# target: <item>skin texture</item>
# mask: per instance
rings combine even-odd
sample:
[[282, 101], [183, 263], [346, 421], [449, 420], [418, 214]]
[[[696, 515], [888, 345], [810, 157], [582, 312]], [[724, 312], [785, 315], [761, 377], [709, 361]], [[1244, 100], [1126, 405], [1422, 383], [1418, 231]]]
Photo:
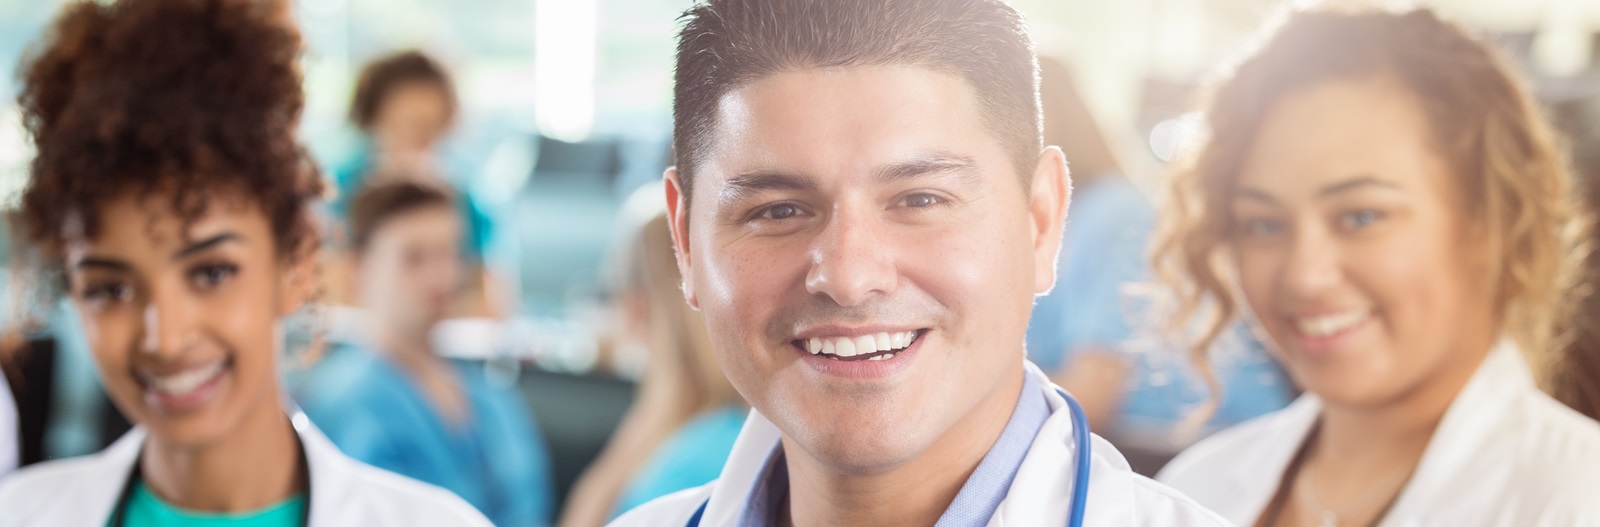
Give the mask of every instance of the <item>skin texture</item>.
[[[1290, 94], [1267, 116], [1242, 170], [1233, 202], [1233, 249], [1243, 290], [1254, 317], [1274, 345], [1273, 352], [1299, 384], [1326, 402], [1319, 430], [1309, 440], [1305, 468], [1284, 478], [1286, 490], [1305, 484], [1308, 474], [1317, 476], [1311, 487], [1325, 507], [1353, 506], [1371, 519], [1389, 500], [1383, 499], [1398, 491], [1408, 472], [1394, 469], [1415, 466], [1440, 418], [1494, 343], [1499, 327], [1484, 248], [1475, 242], [1476, 222], [1467, 215], [1456, 175], [1431, 144], [1431, 133], [1414, 95], [1387, 78], [1330, 81]], [[1313, 337], [1299, 323], [1317, 315], [1370, 312], [1366, 320], [1331, 336]], [[1280, 525], [1298, 525], [1313, 518], [1297, 501], [1307, 494], [1301, 489], [1280, 519]]]
[[429, 344], [432, 329], [448, 315], [460, 288], [463, 271], [460, 250], [463, 227], [459, 214], [449, 207], [433, 206], [401, 213], [386, 220], [376, 229], [360, 259], [357, 276], [363, 307], [371, 312], [377, 324], [377, 339], [396, 361], [416, 376], [427, 396], [448, 422], [460, 424], [468, 418], [468, 404], [447, 363], [437, 357]]
[[[189, 224], [171, 213], [169, 193], [125, 194], [100, 207], [101, 228], [94, 239], [68, 233], [65, 265], [71, 293], [108, 393], [123, 414], [150, 431], [142, 455], [143, 477], [156, 493], [182, 507], [210, 511], [239, 511], [279, 502], [303, 487], [298, 468], [299, 445], [286, 416], [276, 375], [279, 318], [297, 309], [313, 290], [313, 255], [287, 259], [278, 249], [265, 214], [244, 200], [216, 195], [206, 213]], [[178, 405], [155, 395], [148, 377], [224, 363], [223, 372], [203, 397]]]
[[[982, 121], [975, 94], [959, 77], [907, 65], [782, 71], [734, 90], [721, 99], [713, 148], [697, 158], [692, 215], [684, 208], [676, 171], [667, 171], [667, 196], [687, 297], [704, 315], [716, 357], [738, 392], [781, 428], [792, 488], [782, 520], [796, 525], [930, 525], [940, 515], [1009, 419], [1022, 385], [1023, 339], [1034, 295], [1050, 289], [1069, 189], [1065, 164], [1058, 149], [1045, 149], [1025, 182]], [[866, 374], [806, 353], [794, 344], [798, 337], [925, 330], [912, 352], [899, 354]]]

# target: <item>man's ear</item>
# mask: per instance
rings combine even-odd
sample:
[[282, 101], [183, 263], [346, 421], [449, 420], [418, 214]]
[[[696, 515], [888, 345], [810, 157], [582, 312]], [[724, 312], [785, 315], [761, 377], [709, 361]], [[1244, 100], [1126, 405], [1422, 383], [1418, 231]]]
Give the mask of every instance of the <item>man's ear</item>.
[[699, 307], [694, 285], [693, 260], [689, 241], [688, 224], [688, 211], [677, 168], [673, 166], [666, 169], [663, 176], [669, 224], [677, 262], [682, 280], [683, 293], [688, 304], [695, 309]]
[[1030, 225], [1032, 232], [1035, 279], [1035, 294], [1048, 293], [1056, 283], [1056, 265], [1071, 195], [1071, 179], [1064, 155], [1058, 147], [1051, 146], [1044, 149], [1039, 158], [1034, 169], [1030, 197]]

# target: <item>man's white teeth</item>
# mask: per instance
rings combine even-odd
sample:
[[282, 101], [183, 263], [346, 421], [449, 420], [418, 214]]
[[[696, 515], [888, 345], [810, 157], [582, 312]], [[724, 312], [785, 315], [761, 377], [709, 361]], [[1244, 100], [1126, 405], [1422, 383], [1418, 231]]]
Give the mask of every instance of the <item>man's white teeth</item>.
[[205, 367], [191, 369], [173, 374], [161, 376], [146, 376], [145, 380], [149, 386], [157, 391], [170, 395], [182, 395], [191, 392], [220, 374], [225, 366], [224, 361], [216, 361]]
[[1298, 318], [1294, 320], [1297, 330], [1304, 335], [1313, 338], [1323, 338], [1340, 333], [1357, 325], [1367, 320], [1371, 314], [1370, 310], [1364, 309], [1359, 309], [1323, 316]]
[[[918, 334], [914, 331], [889, 333], [885, 332], [855, 337], [809, 338], [805, 344], [806, 350], [812, 354], [832, 355], [839, 357], [850, 357], [908, 348], [915, 340]], [[885, 354], [868, 360], [883, 360], [893, 354]]]

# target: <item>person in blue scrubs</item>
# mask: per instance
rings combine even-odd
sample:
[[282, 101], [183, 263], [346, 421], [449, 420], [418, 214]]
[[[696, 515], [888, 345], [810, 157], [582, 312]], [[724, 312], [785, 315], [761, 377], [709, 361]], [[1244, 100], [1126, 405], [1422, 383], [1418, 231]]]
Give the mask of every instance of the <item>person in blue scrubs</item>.
[[491, 381], [482, 364], [449, 360], [436, 355], [430, 339], [431, 329], [445, 318], [460, 289], [462, 262], [459, 246], [464, 227], [453, 206], [456, 200], [448, 189], [417, 181], [397, 181], [368, 187], [352, 201], [352, 242], [357, 258], [355, 277], [360, 298], [371, 319], [369, 344], [337, 347], [302, 380], [299, 400], [305, 411], [345, 453], [376, 466], [446, 488], [464, 498], [500, 526], [547, 525], [551, 519], [553, 495], [548, 454], [543, 441], [516, 389]]
[[656, 498], [711, 482], [718, 477], [748, 413], [748, 407], [731, 385], [714, 359], [702, 318], [685, 303], [679, 285], [683, 281], [677, 267], [659, 185], [649, 185], [635, 192], [624, 211], [639, 210], [634, 204], [648, 204], [645, 212], [625, 219], [631, 232], [618, 260], [616, 305], [622, 343], [644, 347], [649, 359], [633, 404], [604, 450], [578, 482], [562, 513], [562, 527], [596, 527], [623, 513]]
[[[444, 66], [425, 54], [412, 50], [386, 55], [365, 65], [358, 79], [349, 114], [350, 122], [362, 133], [359, 142], [328, 165], [329, 176], [337, 192], [326, 208], [338, 230], [334, 230], [346, 241], [353, 236], [351, 202], [367, 186], [393, 180], [414, 180], [451, 187], [464, 229], [460, 245], [467, 264], [468, 292], [453, 312], [462, 316], [497, 316], [503, 314], [510, 300], [495, 297], [499, 280], [489, 272], [488, 255], [495, 236], [493, 211], [468, 191], [472, 169], [458, 157], [448, 155], [441, 146], [460, 112], [452, 79]], [[336, 296], [348, 293], [348, 288], [335, 290]]]
[[1057, 264], [1058, 282], [1052, 292], [1037, 299], [1027, 332], [1028, 358], [1079, 399], [1096, 431], [1118, 444], [1136, 471], [1152, 476], [1168, 459], [1205, 434], [1284, 407], [1291, 399], [1292, 385], [1273, 360], [1241, 327], [1215, 355], [1212, 367], [1226, 397], [1213, 394], [1180, 346], [1164, 345], [1150, 311], [1152, 299], [1138, 293], [1139, 286], [1153, 282], [1146, 256], [1157, 213], [1152, 203], [1125, 174], [1117, 140], [1095, 122], [1066, 64], [1052, 58], [1040, 57], [1041, 98], [1046, 144], [1061, 145], [1073, 169], [1074, 191]]

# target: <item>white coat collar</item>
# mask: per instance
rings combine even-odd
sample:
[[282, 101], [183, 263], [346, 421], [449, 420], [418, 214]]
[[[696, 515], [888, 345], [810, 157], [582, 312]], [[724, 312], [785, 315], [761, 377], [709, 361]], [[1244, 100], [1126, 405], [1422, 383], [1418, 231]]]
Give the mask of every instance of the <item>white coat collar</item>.
[[[103, 525], [111, 515], [137, 462], [148, 433], [143, 427], [135, 427], [104, 450], [83, 461], [82, 471], [104, 476], [78, 479], [72, 491], [74, 507], [60, 508], [51, 514], [65, 525]], [[343, 455], [302, 413], [296, 412], [290, 418], [304, 451], [311, 482], [309, 525], [337, 525], [337, 504], [344, 502], [352, 492], [361, 492], [351, 484], [360, 479], [353, 476], [353, 461]]]
[[[1430, 440], [1416, 470], [1386, 518], [1405, 518], [1452, 501], [1452, 497], [1437, 495], [1436, 489], [1451, 488], [1438, 483], [1459, 476], [1459, 467], [1468, 466], [1498, 433], [1503, 419], [1512, 413], [1508, 408], [1520, 393], [1537, 390], [1532, 374], [1517, 346], [1503, 338], [1484, 358], [1466, 385], [1451, 403]], [[1257, 444], [1253, 454], [1239, 458], [1228, 473], [1232, 488], [1239, 493], [1240, 502], [1258, 518], [1277, 491], [1282, 476], [1317, 421], [1323, 405], [1318, 397], [1308, 393], [1265, 422], [1262, 436], [1278, 439]]]
[[[1026, 375], [1032, 375], [1047, 398], [1051, 415], [1030, 447], [1010, 489], [988, 526], [1065, 524], [1069, 504], [1061, 497], [1070, 496], [1073, 482], [1072, 463], [1076, 447], [1072, 438], [1073, 422], [1063, 399], [1050, 379], [1030, 363], [1026, 363]], [[782, 434], [775, 425], [758, 411], [752, 409], [718, 480], [714, 481], [702, 521], [705, 526], [732, 526], [737, 524], [769, 456], [779, 443]], [[1128, 470], [1127, 463], [1109, 443], [1096, 436], [1093, 440], [1092, 483], [1088, 500], [1094, 505], [1088, 509], [1086, 524], [1130, 525], [1137, 516], [1131, 496], [1133, 481], [1112, 472]]]

